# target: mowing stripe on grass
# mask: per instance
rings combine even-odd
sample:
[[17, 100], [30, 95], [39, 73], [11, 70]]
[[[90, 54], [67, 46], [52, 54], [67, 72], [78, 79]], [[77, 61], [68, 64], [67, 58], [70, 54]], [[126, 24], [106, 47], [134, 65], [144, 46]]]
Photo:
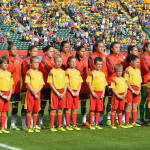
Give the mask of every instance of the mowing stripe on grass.
[[9, 146], [5, 144], [0, 143], [0, 147], [6, 148], [12, 150], [22, 150], [22, 149], [14, 147]]

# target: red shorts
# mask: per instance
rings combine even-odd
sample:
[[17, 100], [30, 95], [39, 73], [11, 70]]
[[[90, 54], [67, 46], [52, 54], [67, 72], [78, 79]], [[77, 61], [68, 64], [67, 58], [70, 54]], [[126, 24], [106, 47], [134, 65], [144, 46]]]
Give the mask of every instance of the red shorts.
[[90, 111], [103, 111], [103, 99], [100, 98], [100, 96], [101, 96], [103, 91], [95, 91], [94, 90], [95, 94], [97, 94], [98, 97], [96, 98], [93, 97], [91, 93], [90, 95]]
[[[3, 100], [0, 96], [0, 112], [5, 111], [9, 111], [10, 109], [10, 101], [8, 101], [4, 99]], [[6, 96], [10, 95], [9, 94], [9, 91], [2, 91], [0, 92]]]
[[[124, 110], [124, 98], [123, 100], [119, 100], [114, 94], [111, 101], [111, 108], [115, 110]], [[119, 93], [119, 95], [124, 95], [124, 93]]]
[[[67, 90], [66, 97], [66, 108], [69, 109], [78, 109], [79, 107], [79, 96], [73, 97], [71, 93], [68, 91]], [[73, 90], [73, 92], [76, 92], [76, 90]]]
[[[137, 95], [133, 94], [130, 90], [127, 90], [127, 103], [138, 103], [139, 101], [139, 95]], [[138, 91], [139, 89], [139, 88], [135, 86], [130, 86], [132, 87], [134, 91]]]
[[29, 91], [28, 90], [26, 96], [27, 106], [27, 110], [30, 112], [39, 112], [40, 110], [40, 92], [36, 95], [38, 95], [38, 99], [35, 99], [31, 92]]
[[[57, 95], [56, 96], [55, 91], [54, 93], [52, 89], [51, 91], [51, 108], [54, 109], [62, 109], [66, 107], [65, 101], [66, 97], [65, 95], [62, 99], [59, 99]], [[61, 90], [57, 90], [58, 92], [62, 94], [64, 91], [64, 89], [59, 89]]]

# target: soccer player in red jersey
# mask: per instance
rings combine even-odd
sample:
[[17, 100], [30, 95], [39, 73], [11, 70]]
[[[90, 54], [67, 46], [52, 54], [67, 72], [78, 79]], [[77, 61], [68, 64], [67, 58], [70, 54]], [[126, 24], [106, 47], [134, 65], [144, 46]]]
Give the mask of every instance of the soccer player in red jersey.
[[83, 81], [80, 92], [79, 96], [79, 100], [81, 100], [81, 109], [82, 121], [82, 125], [85, 126], [89, 126], [89, 124], [86, 120], [86, 102], [89, 98], [89, 91], [90, 93], [87, 82], [86, 81], [89, 71], [88, 68], [89, 68], [88, 65], [88, 58], [85, 56], [86, 50], [84, 46], [79, 46], [76, 51], [76, 69], [80, 71]]
[[110, 116], [111, 118], [111, 103], [112, 91], [110, 87], [111, 82], [113, 78], [116, 75], [114, 71], [114, 66], [119, 63], [122, 63], [123, 61], [123, 55], [119, 54], [120, 52], [120, 44], [117, 42], [113, 42], [110, 46], [110, 54], [107, 58], [106, 65], [107, 65], [108, 73], [107, 82], [108, 80], [108, 88], [106, 88], [107, 97], [108, 96], [109, 96], [108, 100], [107, 109], [107, 125], [110, 125], [111, 123]]
[[39, 113], [39, 124], [42, 129], [46, 129], [45, 128], [43, 124], [43, 120], [44, 110], [47, 103], [47, 101], [48, 99], [50, 103], [50, 87], [48, 83], [47, 82], [47, 78], [50, 71], [55, 65], [54, 60], [54, 48], [51, 46], [47, 46], [43, 48], [43, 52], [45, 53], [45, 57], [44, 55], [43, 58], [41, 61], [39, 66], [40, 70], [43, 74], [43, 76], [45, 84], [43, 87], [43, 89], [41, 91], [41, 109]]
[[[21, 130], [15, 126], [17, 118], [18, 110], [18, 104], [20, 97], [20, 74], [22, 62], [23, 61], [21, 57], [17, 55], [17, 49], [16, 45], [14, 45], [10, 40], [9, 43], [8, 50], [9, 54], [8, 58], [9, 60], [9, 64], [7, 70], [7, 71], [11, 72], [14, 83], [12, 89], [12, 95], [10, 100], [12, 104], [12, 112], [11, 121], [11, 125], [10, 129], [13, 130]], [[7, 122], [6, 120], [6, 124], [7, 126]]]
[[146, 123], [144, 119], [144, 112], [145, 114], [145, 119], [148, 119], [148, 105], [146, 101], [147, 97], [148, 97], [147, 88], [147, 80], [149, 75], [149, 71], [148, 67], [150, 64], [150, 42], [146, 42], [143, 47], [142, 49], [143, 53], [143, 55], [141, 57], [140, 61], [141, 71], [142, 79], [141, 94], [142, 100], [141, 98], [140, 107], [140, 118], [143, 123]]
[[25, 99], [27, 88], [26, 89], [25, 79], [26, 73], [31, 67], [30, 62], [30, 58], [34, 56], [37, 56], [38, 52], [38, 48], [35, 46], [33, 45], [28, 47], [27, 58], [25, 58], [22, 64], [22, 71], [21, 69], [22, 77], [22, 81], [23, 79], [22, 84], [23, 82], [22, 86], [22, 90], [21, 94], [22, 98], [22, 106], [23, 104], [21, 112], [22, 126], [25, 131], [26, 129], [26, 122], [25, 124], [26, 119], [26, 115], [27, 111], [24, 109]]

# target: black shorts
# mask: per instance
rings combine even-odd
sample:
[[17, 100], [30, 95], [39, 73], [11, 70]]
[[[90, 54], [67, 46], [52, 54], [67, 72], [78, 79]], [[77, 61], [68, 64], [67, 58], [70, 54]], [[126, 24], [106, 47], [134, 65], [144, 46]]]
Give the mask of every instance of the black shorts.
[[106, 86], [105, 93], [106, 98], [107, 97], [111, 97], [113, 95], [112, 88], [109, 87], [111, 86]]
[[12, 94], [10, 101], [12, 103], [20, 102], [20, 93], [16, 93]]
[[79, 100], [88, 100], [89, 98], [89, 93], [83, 93], [79, 94]]
[[45, 101], [50, 100], [50, 89], [42, 89], [41, 92], [41, 101]]

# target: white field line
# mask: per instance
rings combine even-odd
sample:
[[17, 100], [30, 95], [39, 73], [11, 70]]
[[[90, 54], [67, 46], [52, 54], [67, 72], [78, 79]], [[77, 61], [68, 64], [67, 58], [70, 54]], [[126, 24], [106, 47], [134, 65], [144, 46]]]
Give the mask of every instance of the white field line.
[[10, 146], [9, 146], [5, 144], [0, 143], [0, 147], [1, 147], [12, 150], [22, 150], [22, 149]]

